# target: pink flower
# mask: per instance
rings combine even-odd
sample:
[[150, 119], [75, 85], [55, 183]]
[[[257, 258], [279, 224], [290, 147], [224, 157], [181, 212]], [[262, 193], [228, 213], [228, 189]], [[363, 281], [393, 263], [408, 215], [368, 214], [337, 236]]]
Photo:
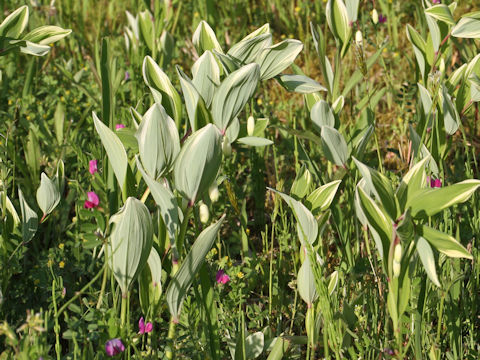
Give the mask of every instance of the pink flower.
[[124, 124], [116, 124], [115, 127], [116, 130], [118, 130], [126, 127], [125, 126]]
[[138, 324], [139, 326], [139, 334], [142, 334], [151, 332], [153, 329], [153, 325], [151, 322], [147, 322], [146, 325], [143, 317], [141, 317]]
[[96, 207], [99, 205], [99, 200], [98, 195], [94, 192], [87, 192], [87, 199], [84, 204], [84, 208], [89, 209]]
[[442, 2], [439, 0], [432, 0], [432, 3], [435, 4], [439, 4]]
[[438, 188], [442, 187], [442, 184], [441, 179], [433, 179], [432, 177], [428, 176], [427, 177], [427, 184], [430, 185], [431, 188]]
[[98, 171], [97, 164], [97, 160], [95, 159], [89, 161], [89, 172], [93, 175]]
[[106, 354], [111, 357], [116, 355], [124, 351], [125, 347], [121, 340], [122, 339], [116, 338], [110, 340], [106, 342], [105, 347]]
[[224, 270], [221, 269], [217, 272], [216, 277], [216, 282], [219, 284], [226, 284], [229, 280], [230, 282], [230, 277], [226, 274]]
[[386, 15], [380, 14], [379, 15], [379, 23], [384, 23], [388, 20], [387, 19]]

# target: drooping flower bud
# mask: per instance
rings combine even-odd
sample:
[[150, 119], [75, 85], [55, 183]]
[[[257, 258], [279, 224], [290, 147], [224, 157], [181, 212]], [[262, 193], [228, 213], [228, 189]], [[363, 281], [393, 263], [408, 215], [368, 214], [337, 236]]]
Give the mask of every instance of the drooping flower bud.
[[362, 32], [359, 30], [357, 30], [355, 37], [355, 41], [357, 46], [359, 46], [359, 47], [363, 45], [363, 39]]
[[398, 262], [394, 260], [393, 263], [393, 277], [395, 278], [399, 276], [400, 274], [401, 268], [401, 264]]
[[378, 23], [379, 19], [378, 13], [376, 9], [373, 9], [372, 13], [371, 14], [372, 16], [372, 20], [375, 25]]
[[394, 261], [398, 262], [399, 263], [401, 262], [402, 252], [402, 247], [400, 243], [399, 243], [395, 246], [394, 251]]
[[210, 186], [209, 191], [209, 197], [212, 202], [213, 203], [215, 203], [217, 201], [218, 201], [220, 194], [216, 182], [215, 182]]
[[228, 157], [230, 156], [232, 152], [232, 148], [230, 143], [227, 137], [225, 135], [222, 142], [222, 151], [225, 156]]
[[253, 116], [249, 116], [247, 120], [247, 132], [248, 136], [252, 136], [254, 132], [255, 124], [255, 120]]
[[209, 210], [207, 205], [203, 203], [202, 203], [199, 208], [199, 213], [200, 221], [204, 224], [206, 224], [208, 222], [209, 218]]

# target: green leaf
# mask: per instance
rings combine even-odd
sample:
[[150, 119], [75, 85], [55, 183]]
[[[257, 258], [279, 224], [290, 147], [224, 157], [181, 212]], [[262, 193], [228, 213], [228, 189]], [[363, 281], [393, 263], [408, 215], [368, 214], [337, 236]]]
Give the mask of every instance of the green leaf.
[[425, 239], [435, 248], [439, 251], [450, 257], [461, 258], [473, 259], [472, 255], [453, 237], [449, 235], [424, 225], [422, 225], [417, 228], [417, 232]]
[[272, 35], [267, 31], [269, 31], [268, 27], [264, 32], [265, 26], [248, 35], [243, 39], [237, 43], [233, 45], [227, 53], [230, 56], [235, 59], [242, 65], [249, 64], [255, 61], [259, 55], [262, 50], [272, 44]]
[[184, 95], [187, 112], [191, 128], [193, 132], [211, 122], [211, 116], [205, 105], [203, 98], [196, 88], [192, 82], [180, 69], [177, 65], [176, 69], [179, 76], [182, 89]]
[[318, 232], [318, 226], [317, 222], [315, 218], [312, 214], [302, 203], [287, 195], [283, 193], [271, 188], [266, 188], [272, 191], [279, 194], [289, 206], [292, 210], [296, 218], [297, 222], [297, 229], [298, 235], [302, 244], [308, 243], [313, 244], [317, 240]]
[[64, 29], [60, 27], [56, 26], [46, 25], [48, 26], [42, 26], [35, 29], [30, 32], [23, 37], [23, 40], [29, 41], [41, 45], [49, 45], [55, 42], [60, 40], [69, 35], [73, 31], [70, 29]]
[[287, 355], [290, 345], [290, 340], [289, 342], [286, 338], [280, 337], [276, 337], [272, 342], [273, 347], [272, 345], [271, 351], [267, 359], [268, 360], [281, 360]]
[[57, 184], [54, 180], [49, 179], [47, 175], [42, 172], [40, 185], [37, 191], [36, 196], [37, 202], [39, 206], [42, 211], [44, 216], [47, 215], [53, 211], [60, 201], [60, 193]]
[[264, 48], [256, 61], [260, 66], [260, 80], [266, 80], [272, 78], [277, 75], [291, 65], [303, 48], [302, 42], [292, 39], [287, 39], [277, 44]]
[[441, 287], [437, 276], [436, 269], [435, 260], [432, 249], [429, 244], [425, 239], [420, 236], [417, 238], [416, 245], [417, 252], [428, 276], [430, 279], [436, 286]]
[[169, 115], [169, 116], [173, 118], [178, 128], [181, 120], [182, 110], [182, 104], [180, 96], [172, 84], [168, 77], [150, 56], [146, 56], [144, 60], [142, 69], [144, 80], [147, 86], [155, 90], [161, 94], [161, 103]]
[[294, 198], [299, 199], [303, 198], [310, 192], [312, 183], [312, 176], [310, 172], [304, 164], [297, 173], [294, 181], [291, 188], [290, 193]]
[[221, 145], [221, 136], [217, 128], [212, 124], [208, 124], [189, 137], [182, 148], [175, 163], [173, 172], [174, 184], [179, 193], [193, 204], [209, 187], [216, 177], [221, 161], [222, 156]]
[[395, 201], [395, 197], [391, 182], [382, 174], [374, 169], [367, 166], [362, 163], [355, 158], [353, 158], [356, 165], [366, 182], [366, 184], [373, 192], [376, 198], [382, 205], [392, 219], [397, 219], [397, 210]]
[[419, 190], [413, 194], [412, 198], [407, 201], [406, 208], [411, 207], [412, 216], [416, 218], [424, 216], [432, 216], [453, 205], [467, 201], [480, 185], [480, 180], [470, 179], [471, 180], [466, 180], [453, 185], [440, 188], [424, 189]]
[[316, 125], [319, 130], [323, 126], [329, 126], [333, 128], [335, 125], [335, 118], [331, 108], [325, 100], [321, 100], [314, 104], [310, 112], [310, 116], [312, 120], [314, 125]]
[[38, 217], [35, 211], [32, 210], [25, 199], [22, 192], [19, 187], [18, 192], [20, 205], [21, 209], [22, 221], [22, 239], [24, 243], [29, 242], [34, 236], [37, 230], [38, 226]]
[[220, 68], [212, 52], [207, 50], [194, 64], [192, 68], [193, 84], [202, 97], [207, 107], [211, 106], [216, 87], [220, 85]]
[[327, 286], [328, 294], [331, 295], [333, 293], [337, 286], [339, 278], [339, 274], [338, 271], [334, 271], [329, 275], [328, 288]]
[[50, 47], [47, 45], [41, 45], [37, 44], [27, 41], [25, 41], [23, 46], [22, 44], [20, 47], [20, 51], [28, 55], [40, 56], [44, 56], [45, 55], [50, 51]]
[[150, 11], [144, 10], [138, 14], [139, 21], [138, 22], [142, 37], [144, 39], [145, 43], [150, 51], [152, 51], [155, 45], [155, 39], [154, 28], [153, 17]]
[[137, 155], [136, 162], [137, 166], [141, 173], [143, 178], [150, 190], [155, 202], [160, 209], [160, 213], [168, 232], [168, 234], [171, 240], [176, 239], [176, 235], [180, 224], [181, 211], [178, 206], [176, 199], [172, 191], [167, 187], [166, 180], [160, 180], [166, 183], [164, 184], [156, 181], [146, 173]]
[[96, 130], [100, 137], [102, 143], [106, 151], [109, 160], [111, 164], [116, 177], [120, 187], [122, 190], [124, 185], [127, 171], [128, 163], [128, 158], [123, 145], [117, 135], [99, 120], [94, 111], [92, 114]]
[[299, 270], [297, 277], [297, 286], [300, 297], [306, 302], [309, 307], [314, 303], [318, 296], [315, 284], [315, 278], [311, 266], [310, 262], [309, 257], [306, 257], [304, 261]]
[[452, 36], [460, 38], [480, 38], [480, 19], [474, 18], [464, 17], [453, 27], [451, 32]]
[[217, 89], [214, 96], [212, 104], [212, 113], [214, 122], [220, 130], [224, 132], [230, 123], [241, 111], [253, 95], [260, 77], [260, 67], [256, 64], [250, 64], [244, 66], [228, 75]]
[[54, 116], [54, 121], [55, 133], [57, 140], [58, 144], [63, 145], [64, 130], [65, 112], [65, 108], [62, 102], [58, 102], [56, 108]]
[[320, 91], [327, 91], [327, 89], [323, 86], [314, 80], [306, 76], [302, 75], [283, 74], [276, 77], [277, 80], [283, 88], [284, 87], [287, 91], [293, 91], [299, 93], [305, 94], [309, 94], [314, 93]]
[[268, 125], [269, 121], [269, 119], [267, 118], [258, 118], [255, 123], [255, 125], [252, 136], [262, 137], [264, 136], [264, 132]]
[[214, 32], [207, 22], [201, 20], [194, 33], [192, 38], [192, 42], [197, 50], [198, 54], [202, 54], [209, 49], [210, 51], [215, 50], [219, 52], [219, 53], [223, 53], [222, 49], [218, 41]]
[[113, 227], [108, 246], [109, 263], [113, 271], [113, 273], [122, 291], [123, 296], [127, 294], [129, 287], [142, 270], [145, 265], [150, 254], [153, 242], [153, 228], [151, 216], [147, 208], [142, 202], [135, 198], [129, 197], [122, 208], [109, 220]]
[[202, 231], [192, 246], [189, 252], [185, 258], [178, 271], [171, 280], [166, 292], [166, 298], [169, 309], [174, 321], [178, 322], [182, 304], [193, 281], [197, 273], [200, 269], [205, 260], [205, 257], [210, 250], [216, 238], [221, 225], [225, 219], [225, 215], [223, 215], [218, 222], [214, 223]]
[[389, 253], [389, 249], [393, 234], [393, 228], [392, 221], [365, 191], [361, 186], [357, 186], [358, 199], [360, 207], [367, 221], [370, 228], [373, 228], [380, 238], [381, 244], [377, 243], [376, 244], [382, 258], [384, 255]]
[[417, 84], [417, 85], [419, 89], [420, 97], [424, 112], [425, 116], [426, 116], [431, 113], [430, 112], [432, 107], [432, 100], [429, 92], [422, 84], [418, 83]]
[[427, 156], [412, 167], [403, 178], [400, 184], [397, 189], [396, 194], [399, 201], [400, 211], [402, 214], [405, 210], [405, 205], [415, 192], [420, 189], [425, 188], [426, 184], [425, 164], [430, 160], [430, 156]]
[[251, 360], [255, 359], [260, 356], [263, 351], [264, 347], [264, 335], [262, 332], [258, 331], [246, 337], [245, 342], [245, 355], [246, 359]]
[[322, 147], [325, 155], [328, 160], [339, 166], [344, 166], [349, 157], [349, 153], [347, 145], [341, 133], [333, 127], [327, 126], [322, 126], [321, 131], [321, 135]]
[[7, 16], [0, 25], [0, 36], [17, 39], [24, 30], [27, 25], [29, 17], [29, 11], [26, 5], [17, 9]]
[[331, 204], [334, 198], [338, 188], [342, 180], [337, 180], [326, 184], [319, 187], [315, 190], [307, 197], [306, 202], [310, 206], [310, 211], [314, 214], [327, 210]]
[[329, 27], [336, 39], [340, 41], [343, 46], [348, 44], [351, 33], [350, 20], [349, 20], [347, 8], [342, 0], [328, 0], [326, 8], [326, 16], [327, 22]]
[[154, 314], [160, 303], [162, 291], [161, 278], [162, 270], [160, 257], [154, 247], [152, 247], [147, 262], [147, 266], [145, 266], [139, 276], [139, 297], [142, 310], [145, 314], [148, 313], [149, 307], [152, 307]]
[[262, 137], [250, 136], [246, 136], [248, 137], [243, 137], [238, 139], [237, 141], [242, 144], [250, 146], [259, 147], [267, 146], [273, 144], [273, 141], [270, 140]]
[[448, 6], [444, 4], [440, 4], [432, 6], [425, 10], [425, 13], [440, 21], [444, 22], [450, 25], [454, 25], [455, 23], [453, 16]]
[[460, 117], [452, 100], [445, 86], [442, 86], [443, 100], [443, 108], [444, 122], [445, 130], [447, 134], [452, 135], [458, 130], [460, 122]]
[[165, 172], [167, 172], [173, 164], [180, 150], [180, 141], [178, 132], [174, 121], [167, 114], [164, 108], [159, 104], [155, 102], [145, 114], [135, 135], [138, 141], [140, 157], [147, 173], [155, 179], [159, 177]]

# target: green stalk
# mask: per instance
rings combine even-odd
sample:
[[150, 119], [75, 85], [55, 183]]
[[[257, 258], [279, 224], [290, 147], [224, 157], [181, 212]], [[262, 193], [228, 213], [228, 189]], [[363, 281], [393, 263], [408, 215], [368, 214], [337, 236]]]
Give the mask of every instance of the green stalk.
[[177, 245], [178, 255], [181, 256], [183, 251], [186, 232], [187, 227], [189, 220], [191, 214], [193, 209], [193, 203], [192, 205], [188, 204], [186, 211], [184, 215], [184, 218], [180, 228], [180, 232], [178, 238]]
[[123, 328], [125, 325], [126, 320], [126, 316], [128, 301], [128, 290], [126, 294], [122, 294], [121, 309], [121, 327]]
[[58, 317], [59, 313], [57, 310], [56, 293], [55, 295], [56, 287], [56, 282], [55, 277], [52, 281], [52, 299], [54, 310], [54, 318], [55, 326], [54, 324], [55, 340], [55, 350], [57, 358], [57, 360], [61, 360], [61, 353], [60, 336], [59, 331], [60, 333], [60, 326], [58, 321]]
[[170, 322], [169, 329], [167, 337], [167, 340], [169, 340], [171, 348], [169, 350], [168, 347], [165, 353], [166, 357], [166, 358], [170, 360], [173, 359], [173, 340], [175, 336], [176, 327], [176, 323], [172, 319]]

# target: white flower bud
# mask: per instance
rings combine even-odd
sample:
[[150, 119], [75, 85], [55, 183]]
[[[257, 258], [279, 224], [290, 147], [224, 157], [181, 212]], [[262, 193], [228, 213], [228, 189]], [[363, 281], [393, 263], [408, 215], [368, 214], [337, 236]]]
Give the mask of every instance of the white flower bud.
[[398, 262], [394, 260], [393, 263], [393, 277], [395, 278], [399, 276], [400, 274], [401, 268], [401, 264]]
[[214, 203], [217, 201], [218, 201], [220, 195], [219, 192], [218, 187], [215, 181], [210, 187], [209, 190], [209, 197], [213, 204]]
[[222, 151], [225, 156], [230, 156], [232, 152], [232, 148], [230, 143], [227, 137], [225, 136], [224, 136], [222, 144]]
[[395, 246], [394, 251], [394, 261], [398, 262], [399, 263], [401, 262], [402, 254], [402, 247], [400, 243], [399, 243]]
[[362, 46], [363, 44], [363, 39], [362, 32], [359, 30], [357, 30], [355, 37], [355, 41], [357, 46]]
[[209, 218], [209, 210], [207, 205], [203, 203], [202, 203], [199, 208], [199, 213], [200, 221], [204, 224], [206, 224], [208, 222]]
[[255, 128], [255, 118], [254, 120], [253, 116], [249, 116], [247, 120], [247, 132], [248, 136], [252, 136]]
[[374, 24], [377, 24], [379, 20], [379, 18], [378, 13], [376, 9], [373, 9], [372, 14], [371, 12], [372, 18], [372, 20]]
[[445, 71], [445, 62], [443, 58], [441, 58], [439, 66], [439, 70], [441, 74], [442, 72], [442, 75]]

